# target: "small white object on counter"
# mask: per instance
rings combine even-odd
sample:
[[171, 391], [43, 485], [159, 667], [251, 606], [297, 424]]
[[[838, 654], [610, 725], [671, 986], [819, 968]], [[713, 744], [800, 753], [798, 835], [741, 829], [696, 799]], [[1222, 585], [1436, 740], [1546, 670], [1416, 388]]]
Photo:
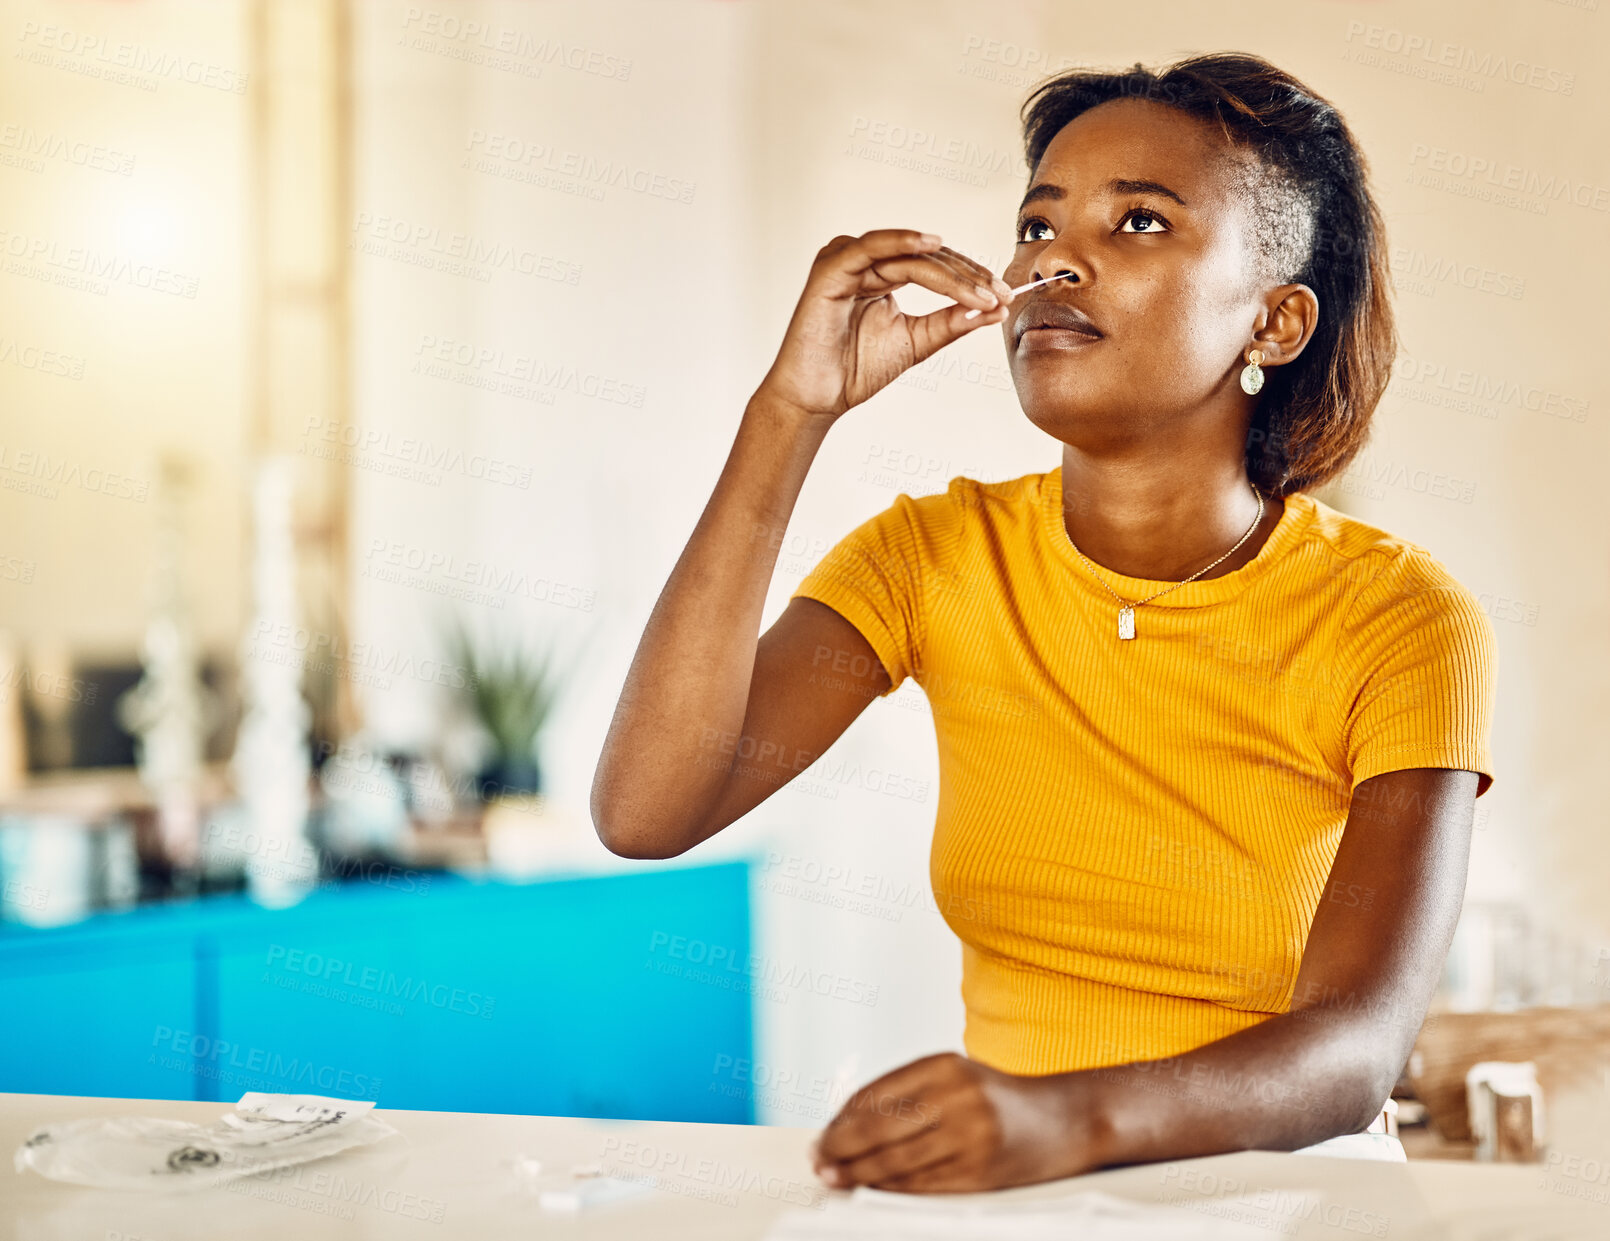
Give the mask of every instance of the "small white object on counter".
[[539, 1198], [539, 1204], [543, 1210], [560, 1213], [573, 1213], [639, 1197], [654, 1189], [653, 1177], [633, 1178], [606, 1176], [585, 1176], [575, 1178], [571, 1185], [543, 1191]]

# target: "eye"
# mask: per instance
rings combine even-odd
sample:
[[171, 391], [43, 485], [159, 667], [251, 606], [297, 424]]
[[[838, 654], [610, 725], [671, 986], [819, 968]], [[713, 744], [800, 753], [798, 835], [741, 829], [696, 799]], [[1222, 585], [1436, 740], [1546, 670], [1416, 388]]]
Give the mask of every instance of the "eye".
[[[1135, 208], [1126, 213], [1118, 231], [1137, 233], [1153, 233], [1169, 231], [1166, 221], [1160, 216], [1146, 208]], [[1144, 221], [1147, 227], [1138, 227], [1131, 229], [1125, 226], [1136, 221]]]
[[1050, 230], [1050, 225], [1040, 217], [1030, 216], [1024, 218], [1019, 224], [1017, 230], [1017, 244], [1024, 244], [1031, 241], [1041, 241], [1049, 239], [1045, 237], [1035, 237], [1025, 238], [1023, 234], [1027, 230], [1037, 226]]

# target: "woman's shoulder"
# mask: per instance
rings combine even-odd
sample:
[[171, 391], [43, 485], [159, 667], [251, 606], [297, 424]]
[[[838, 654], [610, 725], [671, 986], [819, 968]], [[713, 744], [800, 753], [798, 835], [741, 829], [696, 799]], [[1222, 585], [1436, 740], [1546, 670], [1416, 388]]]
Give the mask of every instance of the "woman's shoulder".
[[1051, 471], [1037, 471], [1002, 480], [990, 481], [966, 475], [957, 475], [950, 478], [943, 492], [918, 498], [912, 502], [922, 506], [930, 517], [941, 520], [981, 516], [996, 524], [1020, 520], [1037, 513], [1051, 481]]
[[1300, 493], [1313, 512], [1308, 534], [1325, 547], [1326, 573], [1346, 579], [1347, 587], [1342, 614], [1344, 635], [1367, 642], [1381, 636], [1414, 633], [1428, 636], [1438, 631], [1489, 650], [1494, 643], [1493, 629], [1480, 600], [1434, 552], [1425, 545], [1342, 512], [1305, 493]]
[[1361, 588], [1372, 583], [1383, 589], [1420, 591], [1439, 588], [1466, 591], [1462, 583], [1432, 550], [1413, 540], [1343, 512], [1306, 492], [1287, 498], [1308, 506], [1311, 514], [1306, 524], [1306, 538], [1322, 546], [1329, 558], [1332, 573], [1347, 572]]
[[941, 491], [915, 495], [903, 491], [873, 519], [877, 524], [914, 532], [919, 531], [957, 533], [980, 522], [999, 527], [1030, 520], [1039, 509], [1049, 477], [1048, 472], [1038, 472], [998, 481], [987, 481], [967, 475], [953, 475]]

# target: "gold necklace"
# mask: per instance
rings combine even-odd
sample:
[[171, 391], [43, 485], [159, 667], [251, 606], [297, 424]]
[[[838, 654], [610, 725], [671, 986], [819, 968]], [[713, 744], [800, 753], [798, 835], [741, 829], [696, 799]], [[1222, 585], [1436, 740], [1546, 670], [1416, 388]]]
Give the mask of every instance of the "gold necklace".
[[1264, 511], [1264, 498], [1255, 486], [1253, 490], [1258, 502], [1258, 511], [1254, 521], [1247, 531], [1229, 551], [1191, 576], [1143, 599], [1133, 602], [1123, 599], [1102, 579], [1094, 564], [1069, 540], [1069, 544], [1091, 570], [1092, 574], [1121, 605], [1118, 617], [1118, 636], [1122, 641], [1135, 639], [1134, 609], [1139, 606], [1190, 582], [1221, 563], [1241, 547], [1261, 522]]

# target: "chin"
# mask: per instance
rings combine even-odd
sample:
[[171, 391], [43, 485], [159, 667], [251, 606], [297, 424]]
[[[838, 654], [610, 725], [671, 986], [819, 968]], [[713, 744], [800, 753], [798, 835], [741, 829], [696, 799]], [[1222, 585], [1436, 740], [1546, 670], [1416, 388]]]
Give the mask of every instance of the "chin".
[[1033, 425], [1058, 439], [1069, 443], [1106, 425], [1121, 426], [1124, 420], [1115, 414], [1116, 402], [1102, 400], [1097, 394], [1087, 397], [1081, 393], [1071, 393], [1065, 389], [1045, 391], [1045, 384], [1018, 385], [1018, 396], [1023, 413]]

